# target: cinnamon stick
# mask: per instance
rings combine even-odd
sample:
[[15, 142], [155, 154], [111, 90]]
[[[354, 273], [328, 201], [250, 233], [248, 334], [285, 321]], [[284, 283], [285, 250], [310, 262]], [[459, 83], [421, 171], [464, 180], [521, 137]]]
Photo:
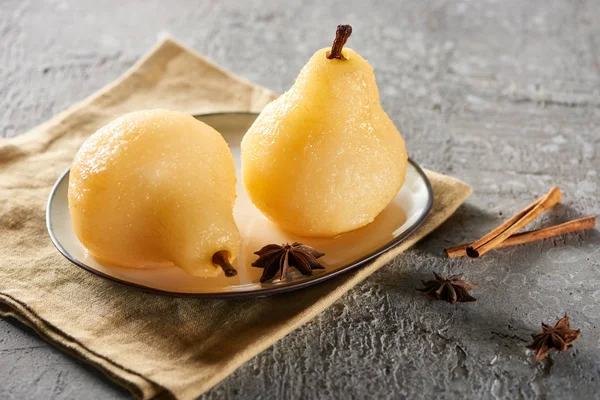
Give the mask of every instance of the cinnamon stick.
[[528, 206], [497, 228], [493, 230], [466, 248], [466, 253], [469, 257], [476, 258], [495, 248], [506, 239], [528, 224], [544, 212], [559, 202], [562, 197], [560, 190], [556, 187], [552, 187], [548, 193]]
[[[571, 232], [593, 228], [595, 225], [595, 217], [591, 216], [574, 220], [561, 224], [536, 230], [514, 234], [496, 246], [495, 248], [503, 248], [537, 241]], [[459, 257], [467, 255], [466, 249], [473, 244], [469, 243], [464, 243], [446, 249], [444, 250], [449, 258]]]

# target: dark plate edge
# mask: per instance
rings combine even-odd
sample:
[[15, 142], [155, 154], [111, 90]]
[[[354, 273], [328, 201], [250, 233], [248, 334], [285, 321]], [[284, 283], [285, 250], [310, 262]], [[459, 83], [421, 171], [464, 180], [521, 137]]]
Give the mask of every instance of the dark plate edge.
[[[403, 242], [419, 228], [430, 214], [433, 205], [434, 197], [432, 186], [427, 176], [420, 166], [409, 157], [408, 162], [412, 164], [424, 181], [429, 195], [425, 211], [415, 223], [399, 236], [390, 242], [366, 256], [358, 262], [349, 265], [329, 274], [317, 275], [313, 278], [294, 285], [289, 285], [261, 290], [214, 293], [183, 293], [166, 291], [152, 288], [116, 278], [94, 269], [73, 258], [60, 243], [54, 235], [50, 218], [52, 203], [55, 193], [63, 179], [70, 171], [70, 167], [57, 179], [49, 195], [46, 208], [46, 227], [53, 244], [64, 257], [77, 266], [89, 272], [123, 285], [131, 287], [150, 293], [175, 297], [208, 298], [220, 299], [227, 298], [241, 298], [260, 297], [297, 290], [328, 280], [341, 274], [360, 267], [382, 254]], [[237, 112], [235, 113], [216, 113], [201, 115], [208, 116], [230, 114], [255, 114], [253, 113]]]

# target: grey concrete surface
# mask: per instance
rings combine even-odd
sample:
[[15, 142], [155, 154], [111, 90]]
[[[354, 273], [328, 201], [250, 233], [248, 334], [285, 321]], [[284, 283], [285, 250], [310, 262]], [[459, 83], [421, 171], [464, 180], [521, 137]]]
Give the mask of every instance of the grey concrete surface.
[[[448, 222], [414, 248], [369, 278], [315, 320], [285, 338], [235, 372], [202, 398], [261, 399], [314, 398], [511, 398], [598, 399], [600, 387], [600, 233], [596, 230], [494, 252], [478, 260], [446, 260], [441, 250], [449, 245], [478, 237], [555, 184], [563, 190], [564, 202], [535, 223], [535, 227], [600, 213], [600, 2], [596, 0], [470, 0], [400, 1], [308, 0], [283, 3], [272, 1], [53, 0], [49, 1], [1, 0], [0, 5], [0, 136], [13, 137], [40, 123], [116, 78], [153, 44], [160, 32], [168, 32], [228, 69], [279, 92], [286, 89], [315, 50], [330, 44], [336, 23], [352, 23], [355, 32], [348, 43], [374, 65], [384, 107], [405, 136], [411, 156], [422, 165], [463, 179], [474, 187], [474, 195]], [[12, 321], [0, 321], [0, 399], [117, 399], [131, 396], [99, 373], [46, 344], [26, 328]], [[583, 334], [572, 349], [541, 362], [534, 362], [524, 347], [543, 321], [552, 323], [566, 312]], [[473, 292], [478, 303], [452, 305], [430, 301], [415, 289], [434, 270], [445, 274], [461, 272], [481, 287]]]

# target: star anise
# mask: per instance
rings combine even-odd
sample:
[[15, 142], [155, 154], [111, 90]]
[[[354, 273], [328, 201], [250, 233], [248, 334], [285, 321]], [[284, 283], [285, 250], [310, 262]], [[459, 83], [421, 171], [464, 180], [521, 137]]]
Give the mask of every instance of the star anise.
[[424, 292], [431, 297], [435, 299], [448, 301], [451, 305], [457, 301], [464, 302], [476, 301], [476, 299], [470, 295], [470, 291], [478, 286], [478, 285], [462, 280], [463, 274], [453, 275], [446, 279], [434, 272], [435, 280], [423, 281], [422, 282], [425, 287], [417, 290]]
[[312, 275], [314, 269], [325, 269], [316, 259], [326, 255], [317, 251], [311, 247], [295, 241], [292, 245], [286, 243], [281, 245], [271, 244], [265, 246], [254, 254], [260, 256], [251, 266], [265, 269], [264, 270], [259, 282], [265, 282], [275, 277], [279, 271], [280, 279], [284, 280], [287, 276], [289, 268], [294, 267], [304, 275]]
[[532, 334], [533, 342], [526, 347], [529, 349], [535, 351], [535, 359], [540, 360], [544, 359], [547, 355], [550, 349], [555, 349], [559, 351], [564, 351], [571, 347], [571, 343], [575, 341], [580, 335], [580, 330], [576, 330], [570, 329], [568, 315], [565, 314], [565, 316], [557, 321], [554, 327], [542, 323], [542, 333], [536, 334]]

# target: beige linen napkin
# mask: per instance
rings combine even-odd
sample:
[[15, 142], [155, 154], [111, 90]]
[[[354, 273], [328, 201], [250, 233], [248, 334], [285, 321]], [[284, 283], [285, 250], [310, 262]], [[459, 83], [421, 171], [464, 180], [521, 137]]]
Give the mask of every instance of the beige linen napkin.
[[435, 195], [433, 210], [423, 226], [406, 242], [379, 257], [368, 266], [307, 289], [269, 297], [245, 300], [208, 300], [168, 297], [145, 293], [98, 277], [71, 264], [58, 253], [51, 243], [45, 228], [45, 204], [51, 187], [57, 178], [70, 164], [76, 151], [84, 140], [98, 128], [121, 114], [139, 109], [159, 107], [178, 110], [193, 114], [223, 111], [259, 111], [276, 96], [271, 92], [224, 71], [171, 39], [165, 39], [122, 77], [82, 102], [17, 138], [0, 141], [0, 315], [13, 317], [30, 326], [49, 342], [99, 368], [113, 380], [129, 389], [138, 397], [193, 399], [219, 382], [245, 362], [324, 310], [354, 286], [440, 225], [471, 194], [471, 188], [458, 180], [427, 170]]

